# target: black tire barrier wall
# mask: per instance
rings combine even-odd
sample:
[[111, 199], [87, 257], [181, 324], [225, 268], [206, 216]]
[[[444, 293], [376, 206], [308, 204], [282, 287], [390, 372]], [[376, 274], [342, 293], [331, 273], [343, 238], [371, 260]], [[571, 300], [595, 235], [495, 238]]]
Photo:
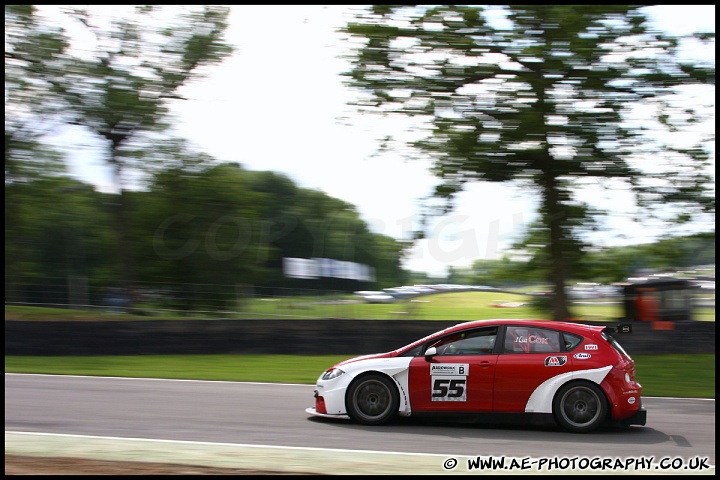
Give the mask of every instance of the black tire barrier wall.
[[[338, 354], [357, 355], [390, 351], [441, 329], [460, 323], [456, 321], [378, 320], [326, 319], [322, 320], [179, 320], [97, 321], [5, 321], [5, 355], [66, 356], [109, 355], [192, 354], [274, 354], [315, 355]], [[633, 322], [633, 333], [615, 335], [629, 354], [660, 354], [715, 353], [715, 322], [677, 322], [674, 330], [653, 330], [650, 322]]]

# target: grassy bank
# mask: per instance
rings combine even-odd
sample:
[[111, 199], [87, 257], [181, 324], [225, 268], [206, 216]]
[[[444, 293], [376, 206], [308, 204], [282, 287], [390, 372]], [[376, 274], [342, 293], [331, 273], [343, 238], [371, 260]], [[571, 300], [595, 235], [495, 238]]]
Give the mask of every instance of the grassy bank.
[[[492, 292], [449, 292], [422, 296], [411, 300], [400, 300], [391, 304], [367, 304], [354, 295], [314, 297], [296, 297], [256, 298], [245, 302], [232, 311], [221, 312], [188, 311], [182, 312], [145, 306], [138, 309], [134, 313], [102, 307], [89, 307], [84, 309], [52, 308], [48, 307], [5, 305], [5, 320], [42, 321], [160, 320], [205, 319], [221, 318], [234, 319], [270, 319], [274, 318], [293, 319], [322, 318], [372, 319], [455, 320], [460, 321], [495, 318], [525, 318], [550, 319], [549, 313], [532, 307], [531, 297], [518, 293]], [[570, 307], [571, 316], [583, 320], [611, 322], [625, 316], [621, 298], [615, 297], [605, 299], [571, 302]], [[699, 306], [693, 309], [693, 319], [701, 321], [715, 321], [715, 310], [713, 306]]]

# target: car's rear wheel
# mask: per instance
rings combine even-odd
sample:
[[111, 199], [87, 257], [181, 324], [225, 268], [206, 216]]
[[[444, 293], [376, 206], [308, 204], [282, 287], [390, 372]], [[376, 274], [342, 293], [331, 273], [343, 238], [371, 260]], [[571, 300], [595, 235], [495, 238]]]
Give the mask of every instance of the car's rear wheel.
[[366, 425], [378, 425], [386, 423], [397, 416], [399, 405], [399, 394], [394, 382], [386, 376], [378, 374], [370, 374], [361, 377], [352, 383], [349, 388], [346, 399], [348, 414], [353, 420]]
[[557, 393], [553, 402], [553, 413], [560, 426], [571, 432], [582, 433], [594, 430], [604, 422], [608, 411], [607, 401], [603, 392], [597, 385], [589, 382], [573, 382], [562, 387]]

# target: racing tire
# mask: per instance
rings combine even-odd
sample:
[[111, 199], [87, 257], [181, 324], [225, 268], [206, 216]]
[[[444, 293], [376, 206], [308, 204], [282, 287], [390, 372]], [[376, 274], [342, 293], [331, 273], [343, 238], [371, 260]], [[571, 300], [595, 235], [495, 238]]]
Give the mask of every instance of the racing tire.
[[399, 403], [399, 393], [393, 381], [384, 375], [376, 374], [369, 374], [359, 378], [350, 385], [346, 398], [348, 415], [354, 420], [365, 425], [381, 425], [387, 423], [398, 415]]
[[592, 431], [599, 427], [606, 419], [608, 411], [608, 405], [603, 391], [596, 385], [590, 382], [572, 382], [560, 388], [553, 401], [553, 414], [559, 425], [566, 430], [575, 433], [584, 433]]

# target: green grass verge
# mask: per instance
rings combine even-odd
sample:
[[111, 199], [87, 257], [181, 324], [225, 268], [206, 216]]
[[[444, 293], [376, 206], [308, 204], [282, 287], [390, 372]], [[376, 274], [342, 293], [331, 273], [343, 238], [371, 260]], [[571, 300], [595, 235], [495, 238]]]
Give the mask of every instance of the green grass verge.
[[643, 396], [650, 396], [709, 398], [715, 398], [715, 354], [659, 354], [657, 355], [632, 355], [636, 365], [636, 373], [637, 379], [643, 386]]
[[[313, 384], [326, 368], [352, 355], [301, 356], [293, 355], [142, 355], [138, 356], [77, 356], [67, 357], [5, 356], [5, 373], [31, 373], [77, 375], [184, 379]], [[643, 385], [643, 396], [670, 396], [692, 398], [715, 398], [715, 354], [666, 355], [633, 355], [636, 365], [638, 381]]]
[[[248, 300], [231, 312], [184, 312], [147, 308], [142, 309], [142, 316], [97, 307], [85, 309], [70, 309], [33, 306], [5, 305], [5, 319], [27, 321], [66, 321], [139, 320], [189, 320], [222, 318], [233, 319], [296, 319], [319, 318], [376, 319], [451, 320], [461, 321], [492, 318], [549, 319], [551, 314], [533, 308], [529, 303], [531, 298], [523, 294], [492, 292], [453, 292], [421, 296], [414, 300], [404, 300], [389, 304], [366, 304], [353, 295], [330, 297], [294, 297]], [[624, 317], [624, 308], [619, 298], [597, 299], [593, 304], [572, 302], [569, 307], [572, 317], [582, 320], [609, 322]], [[703, 321], [715, 321], [715, 307], [698, 307], [693, 310], [693, 319]], [[519, 305], [508, 308], [499, 306], [508, 303]]]

